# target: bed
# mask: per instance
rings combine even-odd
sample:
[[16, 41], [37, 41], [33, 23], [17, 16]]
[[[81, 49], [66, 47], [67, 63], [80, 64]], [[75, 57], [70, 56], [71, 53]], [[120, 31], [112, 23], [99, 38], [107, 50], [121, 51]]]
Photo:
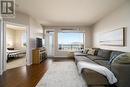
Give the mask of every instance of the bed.
[[7, 55], [7, 61], [13, 58], [18, 58], [26, 56], [26, 50], [8, 50], [6, 51]]

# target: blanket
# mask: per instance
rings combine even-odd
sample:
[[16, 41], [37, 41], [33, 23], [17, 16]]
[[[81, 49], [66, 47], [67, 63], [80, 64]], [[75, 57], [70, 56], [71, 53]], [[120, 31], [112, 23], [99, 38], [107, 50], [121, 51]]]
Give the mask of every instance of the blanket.
[[112, 84], [113, 84], [117, 82], [117, 80], [113, 73], [107, 68], [103, 66], [93, 63], [86, 62], [82, 61], [79, 61], [77, 64], [80, 75], [83, 68], [84, 69], [85, 68], [90, 69], [99, 73], [105, 76], [106, 76], [106, 77], [111, 85]]

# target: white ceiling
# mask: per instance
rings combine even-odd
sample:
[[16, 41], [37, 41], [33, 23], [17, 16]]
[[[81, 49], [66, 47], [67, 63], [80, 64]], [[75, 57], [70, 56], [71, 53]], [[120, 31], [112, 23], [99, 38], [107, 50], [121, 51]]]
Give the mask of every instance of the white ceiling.
[[78, 26], [91, 25], [95, 23], [103, 17], [118, 7], [126, 1], [127, 0], [16, 0], [17, 8], [17, 10], [21, 11], [30, 15], [38, 20], [41, 24], [49, 26]]

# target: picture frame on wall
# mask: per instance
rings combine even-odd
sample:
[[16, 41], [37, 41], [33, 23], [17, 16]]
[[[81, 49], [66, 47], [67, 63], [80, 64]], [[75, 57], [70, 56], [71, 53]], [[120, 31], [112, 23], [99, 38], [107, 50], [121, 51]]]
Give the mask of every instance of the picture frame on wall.
[[100, 38], [100, 42], [99, 40], [100, 45], [113, 46], [125, 46], [125, 41], [126, 43], [125, 39], [125, 35], [126, 29], [125, 27], [122, 27], [108, 32], [103, 33]]

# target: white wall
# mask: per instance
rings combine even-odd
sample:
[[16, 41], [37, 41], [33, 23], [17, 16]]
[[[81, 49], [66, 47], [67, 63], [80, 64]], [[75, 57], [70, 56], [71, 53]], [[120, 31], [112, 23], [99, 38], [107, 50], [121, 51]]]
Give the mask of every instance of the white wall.
[[6, 31], [6, 43], [7, 41], [6, 46], [8, 48], [14, 48], [15, 40], [15, 33], [16, 35], [15, 30], [7, 28]]
[[30, 63], [32, 63], [32, 50], [36, 48], [36, 37], [40, 37], [43, 38], [43, 34], [42, 36], [43, 31], [42, 27], [39, 22], [37, 22], [34, 18], [30, 17], [29, 21], [30, 25], [30, 49], [29, 47], [30, 53], [30, 59], [31, 57]]
[[23, 40], [22, 42], [23, 39], [21, 38], [25, 35], [23, 34], [26, 34], [26, 29], [24, 30], [16, 30], [8, 28], [6, 30], [6, 48], [10, 48], [19, 49], [25, 49], [25, 46], [23, 46]]
[[4, 20], [10, 22], [12, 23], [15, 23], [23, 25], [29, 26], [29, 15], [19, 12], [16, 11], [16, 13], [15, 18], [8, 18]]
[[54, 37], [54, 57], [68, 57], [70, 53], [69, 51], [62, 51], [58, 50], [58, 32], [61, 31], [61, 28], [74, 29], [80, 29], [75, 31], [82, 32], [86, 33], [85, 34], [85, 47], [92, 47], [92, 32], [91, 28], [87, 27], [44, 27], [45, 29], [49, 29], [54, 31], [55, 32]]
[[[116, 50], [130, 52], [130, 37], [129, 39], [130, 35], [130, 0], [128, 0], [126, 3], [116, 10], [111, 13], [107, 16], [105, 17], [97, 23], [94, 25], [93, 34], [93, 46], [96, 47], [106, 49]], [[99, 44], [99, 40], [101, 36], [102, 33], [105, 32], [110, 31], [121, 27], [127, 27], [126, 38], [127, 36], [126, 41], [126, 45], [125, 47], [113, 46], [102, 46]]]
[[[25, 44], [23, 42], [23, 38], [26, 33], [26, 29], [24, 30], [15, 30], [15, 40], [14, 38], [15, 42], [14, 40], [15, 44], [14, 42], [14, 48], [17, 49], [26, 49], [26, 47], [22, 45]], [[26, 35], [25, 38], [26, 40]]]

